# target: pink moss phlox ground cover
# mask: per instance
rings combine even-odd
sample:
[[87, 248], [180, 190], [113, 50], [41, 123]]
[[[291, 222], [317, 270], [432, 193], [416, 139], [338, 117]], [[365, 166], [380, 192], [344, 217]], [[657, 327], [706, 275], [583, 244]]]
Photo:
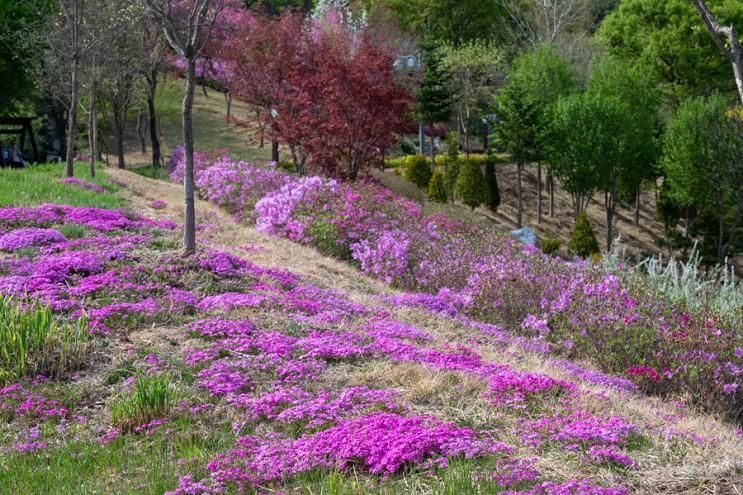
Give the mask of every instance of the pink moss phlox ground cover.
[[[338, 366], [352, 366], [372, 361], [416, 364], [433, 371], [466, 375], [481, 382], [485, 403], [509, 415], [529, 406], [537, 415], [525, 420], [513, 437], [536, 449], [549, 445], [578, 454], [584, 464], [616, 464], [630, 469], [635, 463], [624, 450], [639, 428], [620, 418], [606, 418], [577, 408], [573, 400], [583, 391], [574, 383], [484, 360], [472, 346], [438, 343], [428, 331], [393, 319], [386, 310], [358, 304], [341, 291], [318, 287], [289, 272], [265, 268], [228, 253], [211, 250], [185, 260], [169, 253], [143, 252], [164, 225], [121, 212], [45, 205], [35, 209], [0, 209], [0, 226], [5, 234], [21, 228], [48, 228], [71, 222], [90, 229], [83, 238], [36, 247], [39, 251], [24, 258], [0, 257], [0, 287], [18, 294], [28, 292], [48, 299], [56, 310], [71, 315], [87, 314], [94, 332], [111, 332], [125, 321], [166, 321], [175, 316], [191, 318], [183, 333], [202, 338], [196, 346], [184, 350], [183, 361], [193, 369], [193, 385], [207, 404], [185, 403], [174, 412], [197, 414], [219, 407], [235, 419], [236, 443], [206, 464], [207, 478], [200, 481], [186, 474], [174, 493], [223, 493], [234, 486], [250, 489], [287, 480], [295, 475], [316, 469], [347, 469], [351, 465], [384, 479], [406, 469], [445, 469], [449, 458], [485, 457], [495, 463], [493, 474], [504, 488], [531, 486], [525, 493], [577, 493], [613, 495], [626, 492], [578, 480], [551, 484], [525, 462], [511, 457], [514, 449], [500, 442], [494, 432], [461, 427], [430, 416], [418, 415], [397, 390], [346, 386], [323, 389], [323, 378], [336, 373]], [[481, 293], [439, 288], [436, 294], [404, 294], [381, 302], [427, 310], [480, 330], [478, 340], [509, 337], [498, 324], [477, 321], [467, 312], [480, 301]], [[19, 383], [0, 390], [0, 416], [37, 422], [62, 420], [70, 415], [64, 407]], [[15, 451], [31, 453], [48, 448], [49, 441], [30, 430], [19, 437]], [[524, 332], [537, 334], [517, 337], [546, 345], [539, 302]], [[170, 371], [171, 363], [156, 354], [147, 354], [138, 365], [147, 374]], [[130, 435], [154, 435], [168, 425], [163, 417], [136, 425]], [[455, 235], [460, 227], [439, 219], [424, 224], [440, 230], [439, 235]], [[109, 428], [97, 435], [101, 445], [113, 440], [123, 432]], [[382, 225], [392, 218], [383, 210], [368, 217]], [[361, 227], [345, 218], [337, 227], [349, 233]], [[262, 323], [259, 314], [277, 318], [281, 325]], [[558, 404], [559, 412], [546, 414], [543, 404]], [[609, 284], [594, 289], [596, 294], [616, 289]], [[510, 263], [495, 261], [500, 270], [514, 268]], [[558, 302], [555, 311], [563, 310], [573, 302]], [[373, 201], [391, 201], [382, 191]], [[231, 310], [241, 319], [229, 319]]]
[[65, 236], [55, 229], [33, 228], [23, 228], [14, 230], [0, 236], [0, 250], [4, 251], [13, 252], [23, 248], [36, 247], [57, 243], [65, 242], [67, 240]]
[[46, 227], [54, 225], [69, 224], [82, 225], [103, 232], [110, 232], [116, 230], [145, 230], [149, 228], [174, 229], [176, 225], [172, 222], [166, 221], [155, 221], [136, 215], [117, 210], [112, 210], [90, 207], [76, 207], [65, 205], [46, 204], [35, 207], [0, 208], [0, 228], [7, 229], [21, 227]]
[[304, 435], [295, 440], [268, 433], [263, 436], [251, 435], [238, 438], [236, 442], [237, 448], [218, 456], [207, 467], [217, 486], [229, 483], [239, 486], [248, 487], [293, 476], [316, 468], [345, 469], [351, 462], [359, 463], [371, 473], [388, 476], [396, 472], [406, 464], [419, 464], [431, 457], [463, 456], [470, 458], [487, 454], [509, 453], [511, 448], [499, 442], [478, 439], [474, 431], [438, 421], [434, 418], [422, 416], [404, 417], [394, 413], [378, 412], [340, 421], [335, 425], [316, 433]]
[[[439, 214], [423, 218], [420, 208], [369, 179], [350, 186], [317, 177], [294, 178], [270, 168], [266, 170], [220, 156], [200, 153], [196, 173], [206, 178], [201, 182], [201, 194], [256, 224], [259, 230], [320, 248], [325, 253], [353, 262], [364, 272], [405, 289], [429, 293], [394, 296], [399, 304], [418, 305], [434, 312], [469, 318], [477, 324], [495, 324], [515, 338], [511, 341], [527, 349], [595, 360], [607, 372], [620, 375], [646, 391], [663, 394], [687, 393], [694, 402], [716, 412], [738, 417], [743, 389], [743, 361], [733, 353], [743, 346], [743, 338], [731, 324], [707, 314], [690, 315], [644, 290], [624, 286], [616, 275], [607, 275], [585, 263], [567, 263], [478, 227], [455, 221]], [[258, 192], [244, 201], [243, 183]], [[631, 389], [627, 381], [615, 380], [615, 387]], [[244, 211], [242, 204], [255, 204], [254, 213]], [[180, 155], [174, 158], [174, 168], [182, 167]], [[571, 369], [575, 376], [591, 377], [577, 369]], [[598, 383], [607, 381], [604, 376], [594, 375]], [[504, 333], [490, 336], [508, 340]]]
[[19, 383], [15, 383], [0, 389], [0, 418], [5, 418], [9, 420], [20, 417], [29, 420], [44, 420], [52, 418], [58, 419], [67, 416], [68, 410], [58, 402], [48, 399], [39, 393], [28, 389], [24, 384]]
[[102, 186], [78, 178], [72, 177], [68, 177], [59, 179], [59, 183], [68, 185], [72, 185], [77, 187], [99, 193], [103, 193], [105, 190]]

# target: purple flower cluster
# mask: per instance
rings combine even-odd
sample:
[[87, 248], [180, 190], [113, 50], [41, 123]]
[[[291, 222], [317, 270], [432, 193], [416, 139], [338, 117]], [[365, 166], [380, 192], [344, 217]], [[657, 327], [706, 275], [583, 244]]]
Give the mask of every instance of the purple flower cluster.
[[20, 228], [7, 233], [0, 236], [0, 250], [4, 251], [13, 252], [23, 248], [43, 246], [51, 244], [64, 242], [67, 240], [65, 236], [55, 229], [37, 228]]
[[67, 178], [60, 179], [59, 183], [63, 184], [72, 185], [84, 189], [99, 193], [102, 193], [106, 190], [101, 186], [78, 178], [72, 177], [65, 177]]
[[371, 473], [386, 476], [393, 474], [408, 464], [419, 464], [429, 457], [462, 455], [468, 458], [489, 454], [508, 453], [512, 449], [499, 442], [478, 440], [474, 431], [440, 422], [434, 418], [422, 416], [405, 417], [392, 413], [378, 412], [341, 421], [334, 426], [313, 434], [305, 435], [295, 440], [281, 438], [274, 435], [241, 437], [237, 441], [237, 448], [219, 456], [209, 464], [208, 468], [213, 479], [220, 483], [234, 483], [240, 486], [254, 486], [270, 481], [279, 480], [317, 468], [344, 469], [351, 463], [358, 463]]
[[[737, 416], [743, 391], [743, 365], [733, 352], [743, 344], [734, 324], [706, 314], [688, 315], [639, 286], [625, 287], [618, 276], [606, 276], [586, 263], [568, 263], [485, 230], [438, 215], [423, 218], [419, 207], [369, 180], [354, 184], [340, 184], [317, 177], [293, 178], [231, 160], [200, 153], [198, 170], [202, 170], [201, 194], [243, 217], [254, 221], [260, 230], [318, 247], [322, 251], [356, 263], [366, 273], [409, 290], [424, 291], [430, 294], [401, 296], [434, 311], [497, 326], [501, 329], [524, 337], [520, 342], [528, 349], [593, 360], [607, 372], [622, 375], [642, 389], [656, 394], [683, 393], [711, 411]], [[621, 378], [617, 378], [618, 387], [631, 388]], [[646, 373], [626, 373], [642, 367]], [[441, 298], [441, 291], [455, 295]], [[246, 211], [255, 203], [255, 212]]]

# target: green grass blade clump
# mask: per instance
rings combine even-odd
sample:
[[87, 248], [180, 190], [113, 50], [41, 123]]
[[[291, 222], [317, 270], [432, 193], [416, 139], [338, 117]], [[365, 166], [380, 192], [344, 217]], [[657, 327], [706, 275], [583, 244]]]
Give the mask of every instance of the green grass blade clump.
[[113, 424], [126, 432], [132, 431], [135, 427], [146, 424], [153, 420], [166, 417], [177, 402], [178, 398], [177, 390], [171, 382], [171, 378], [167, 373], [158, 375], [141, 375], [135, 379], [132, 390], [115, 398], [110, 407], [111, 419]]
[[57, 378], [69, 371], [79, 368], [83, 363], [90, 341], [90, 335], [85, 317], [72, 322], [58, 320], [53, 314], [50, 308], [37, 300], [19, 300], [11, 296], [0, 297], [0, 385], [26, 377], [41, 374], [48, 377]]

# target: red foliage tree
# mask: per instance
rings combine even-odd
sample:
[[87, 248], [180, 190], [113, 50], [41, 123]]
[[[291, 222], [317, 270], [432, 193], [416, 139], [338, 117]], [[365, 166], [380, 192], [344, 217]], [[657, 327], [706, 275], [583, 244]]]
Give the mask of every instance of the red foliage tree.
[[330, 175], [356, 179], [363, 168], [382, 159], [385, 151], [395, 143], [397, 133], [408, 131], [412, 95], [395, 79], [393, 50], [377, 38], [372, 38], [366, 30], [356, 34], [340, 22], [307, 20], [297, 13], [286, 13], [278, 18], [257, 17], [246, 23], [235, 38], [231, 54], [236, 74], [235, 91], [243, 100], [264, 110], [278, 138], [290, 147], [296, 168], [303, 173], [307, 164]]
[[302, 105], [294, 125], [306, 128], [308, 135], [304, 144], [311, 158], [311, 165], [321, 169], [329, 175], [340, 176], [355, 180], [364, 166], [383, 160], [384, 152], [396, 142], [396, 134], [407, 130], [410, 123], [409, 115], [412, 95], [396, 81], [393, 66], [394, 52], [378, 39], [372, 39], [366, 31], [354, 35], [342, 23], [326, 24], [315, 27], [305, 48], [311, 53], [303, 58], [311, 63], [299, 65], [300, 73], [294, 76], [306, 88], [300, 97], [311, 99], [311, 104]]
[[[260, 125], [271, 128], [271, 137], [273, 142], [279, 138], [278, 129], [278, 122], [289, 117], [291, 107], [282, 108], [279, 114], [279, 103], [289, 97], [285, 95], [292, 93], [288, 87], [288, 79], [302, 55], [302, 41], [305, 18], [299, 14], [288, 12], [279, 17], [250, 16], [242, 19], [229, 45], [227, 51], [234, 75], [233, 89], [236, 95], [255, 109]], [[297, 141], [290, 136], [284, 136], [283, 141], [290, 146], [295, 162], [303, 165], [304, 159], [299, 157]]]

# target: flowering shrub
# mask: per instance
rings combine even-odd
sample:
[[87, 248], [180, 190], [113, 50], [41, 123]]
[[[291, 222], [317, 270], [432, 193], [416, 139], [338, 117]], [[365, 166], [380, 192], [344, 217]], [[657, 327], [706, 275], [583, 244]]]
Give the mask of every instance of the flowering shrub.
[[258, 168], [241, 161], [234, 161], [226, 156], [222, 156], [207, 168], [196, 173], [195, 184], [201, 192], [203, 198], [222, 206], [238, 218], [248, 217], [252, 215], [256, 202], [271, 192], [279, 189], [289, 182], [289, 176], [273, 166], [266, 168]]

